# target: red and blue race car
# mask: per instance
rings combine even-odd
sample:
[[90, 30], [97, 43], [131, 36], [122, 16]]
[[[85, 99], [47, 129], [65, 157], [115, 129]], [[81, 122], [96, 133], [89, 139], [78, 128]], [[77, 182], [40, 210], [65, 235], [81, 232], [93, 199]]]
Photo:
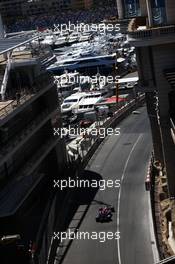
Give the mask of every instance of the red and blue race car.
[[112, 214], [115, 210], [114, 211], [114, 207], [104, 206], [106, 207], [100, 207], [98, 211], [98, 215], [96, 217], [96, 222], [108, 222], [112, 220], [112, 215], [114, 214]]

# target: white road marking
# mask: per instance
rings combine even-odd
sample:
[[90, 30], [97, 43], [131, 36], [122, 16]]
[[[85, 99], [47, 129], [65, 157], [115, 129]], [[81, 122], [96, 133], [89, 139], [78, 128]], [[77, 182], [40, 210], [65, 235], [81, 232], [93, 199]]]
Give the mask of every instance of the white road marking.
[[[127, 167], [132, 154], [139, 141], [142, 136], [142, 134], [141, 134], [136, 141], [132, 148], [130, 152], [127, 160], [126, 161], [122, 175], [121, 180], [121, 185], [119, 189], [118, 197], [117, 210], [117, 232], [120, 232], [120, 204], [122, 188], [122, 183], [124, 179]], [[120, 245], [120, 239], [118, 239], [117, 242], [118, 259], [119, 264], [123, 263], [121, 262]]]

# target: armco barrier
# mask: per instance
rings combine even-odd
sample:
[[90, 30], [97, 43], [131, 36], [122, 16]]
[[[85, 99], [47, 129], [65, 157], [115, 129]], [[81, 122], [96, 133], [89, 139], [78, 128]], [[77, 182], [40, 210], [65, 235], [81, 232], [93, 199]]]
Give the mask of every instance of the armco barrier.
[[156, 264], [175, 264], [175, 256], [173, 256], [168, 258], [167, 258], [159, 262], [155, 263]]
[[[105, 122], [103, 126], [106, 128], [110, 127], [113, 128], [114, 128], [125, 118], [144, 103], [145, 101], [145, 97], [143, 94], [139, 99], [135, 100], [133, 100], [124, 107], [123, 107], [117, 111], [116, 112], [113, 117], [109, 119]], [[79, 169], [82, 170], [84, 169], [95, 152], [96, 150], [105, 138], [102, 138], [98, 137], [85, 156], [81, 164]]]
[[[112, 118], [107, 119], [107, 120], [104, 124], [105, 129], [106, 128], [110, 127], [114, 128], [126, 117], [136, 109], [144, 103], [145, 98], [146, 97], [142, 96], [136, 100], [133, 100], [124, 107], [120, 109], [116, 112]], [[48, 250], [48, 243], [51, 242], [50, 247], [48, 254], [47, 263], [48, 264], [53, 264], [54, 262], [56, 252], [57, 248], [56, 241], [54, 241], [49, 237], [45, 237], [43, 244], [44, 244], [42, 248], [38, 254], [38, 262], [34, 262], [34, 264], [43, 264], [44, 260], [46, 260], [46, 254], [45, 250]], [[85, 167], [86, 167], [89, 161], [99, 146], [102, 142], [104, 138], [97, 137], [94, 143], [90, 148], [86, 154], [79, 164], [79, 160], [75, 161], [75, 165], [77, 169], [77, 174], [80, 175]], [[57, 217], [59, 213], [60, 215], [60, 208], [56, 205], [53, 210], [52, 209], [48, 217], [48, 219], [50, 219], [52, 215], [53, 218], [54, 213], [57, 212]], [[63, 208], [65, 208], [72, 196], [72, 193], [68, 191], [64, 202]], [[50, 226], [47, 222], [46, 229]], [[49, 236], [50, 234], [50, 230], [47, 232]], [[86, 139], [81, 139], [84, 140]], [[56, 226], [55, 227], [57, 230]]]

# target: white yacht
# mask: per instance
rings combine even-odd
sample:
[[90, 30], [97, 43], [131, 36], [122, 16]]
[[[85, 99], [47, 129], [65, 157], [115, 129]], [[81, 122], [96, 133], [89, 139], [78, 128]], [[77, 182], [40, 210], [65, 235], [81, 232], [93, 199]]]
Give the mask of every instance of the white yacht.
[[79, 106], [80, 101], [86, 96], [86, 93], [79, 92], [74, 94], [73, 94], [70, 96], [64, 99], [63, 104], [61, 106], [61, 111], [62, 113], [71, 112], [76, 112], [76, 111]]
[[100, 91], [95, 91], [86, 93], [86, 96], [81, 100], [77, 109], [77, 110], [74, 112], [78, 114], [87, 112], [92, 111], [95, 109], [95, 104], [99, 102], [105, 98], [108, 94], [107, 90], [102, 90]]
[[48, 67], [47, 70], [52, 72], [57, 71], [62, 71], [66, 70], [70, 71], [77, 70], [84, 68], [100, 67], [107, 68], [111, 68], [116, 62], [116, 53], [104, 55], [95, 55], [90, 56], [90, 51], [86, 51], [85, 53], [84, 51], [84, 57], [82, 53], [78, 54], [74, 54], [68, 58], [61, 60], [57, 56], [57, 62], [56, 62]]
[[69, 36], [69, 32], [65, 32], [63, 33], [62, 33], [58, 36], [57, 37], [54, 44], [54, 47], [60, 47], [65, 46], [68, 42]]
[[82, 48], [86, 49], [87, 47], [88, 45], [89, 47], [89, 42], [87, 41], [82, 42], [84, 43], [80, 42], [72, 44], [70, 48], [74, 50], [79, 49], [84, 49]]
[[73, 33], [69, 35], [68, 43], [69, 42], [70, 43], [74, 43], [79, 41], [80, 37], [80, 33], [78, 32], [73, 32]]
[[80, 42], [89, 41], [92, 37], [92, 33], [88, 31], [86, 32], [87, 31], [83, 32], [82, 32], [80, 37], [79, 40]]
[[43, 44], [50, 45], [50, 46], [54, 44], [56, 39], [56, 36], [54, 35], [49, 35], [45, 36], [44, 40], [40, 42]]
[[55, 82], [57, 86], [58, 95], [63, 98], [65, 98], [69, 96], [76, 91], [81, 91], [81, 88], [79, 86], [79, 79], [80, 77], [79, 72], [76, 71], [68, 73], [69, 72], [65, 71], [64, 74], [58, 76], [54, 76], [55, 80]]

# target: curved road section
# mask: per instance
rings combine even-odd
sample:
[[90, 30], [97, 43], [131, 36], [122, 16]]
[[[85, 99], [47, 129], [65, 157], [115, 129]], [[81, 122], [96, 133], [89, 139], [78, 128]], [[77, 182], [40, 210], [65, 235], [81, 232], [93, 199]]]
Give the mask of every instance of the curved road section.
[[[140, 109], [140, 114], [132, 114], [120, 123], [121, 133], [119, 136], [114, 135], [107, 138], [99, 148], [91, 160], [86, 169], [87, 171], [98, 174], [103, 180], [120, 180], [121, 185], [120, 188], [107, 188], [104, 190], [98, 190], [94, 198], [91, 203], [78, 231], [81, 232], [96, 232], [99, 234], [120, 232], [120, 239], [111, 238], [111, 236], [103, 242], [100, 242], [99, 239], [74, 239], [62, 263], [67, 264], [115, 264], [150, 264], [154, 263], [150, 227], [150, 206], [148, 193], [145, 190], [144, 182], [152, 149], [151, 133], [146, 111], [144, 107]], [[99, 207], [106, 204], [114, 206], [115, 210], [112, 221], [107, 223], [97, 223], [95, 220]]]

